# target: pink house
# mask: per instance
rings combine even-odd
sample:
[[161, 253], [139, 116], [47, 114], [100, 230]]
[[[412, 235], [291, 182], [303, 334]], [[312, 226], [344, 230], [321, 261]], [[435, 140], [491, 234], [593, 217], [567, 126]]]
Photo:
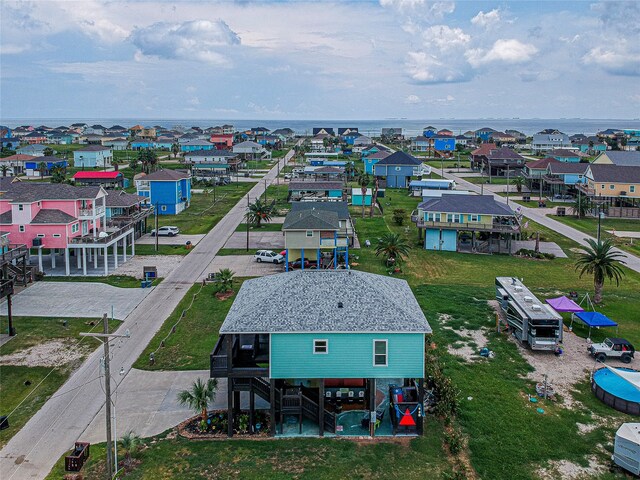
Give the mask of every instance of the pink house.
[[125, 228], [107, 232], [105, 228], [106, 202], [106, 191], [100, 186], [77, 187], [64, 184], [25, 182], [2, 182], [0, 196], [0, 230], [9, 232], [13, 242], [27, 245], [32, 251], [37, 250], [39, 271], [43, 271], [43, 248], [50, 251], [51, 269], [55, 270], [57, 257], [63, 254], [66, 275], [70, 275], [71, 265], [70, 256], [75, 255], [77, 266], [86, 276], [88, 263], [93, 259], [95, 271], [98, 267], [99, 259], [101, 255], [105, 275], [108, 275], [109, 261], [108, 248], [113, 247], [114, 262], [116, 269], [118, 264], [118, 245], [123, 245], [123, 255], [126, 262], [126, 252], [129, 236], [133, 255], [133, 229]]
[[234, 134], [213, 134], [210, 138], [210, 142], [216, 145], [216, 149], [225, 149], [229, 148], [233, 146], [233, 142]]

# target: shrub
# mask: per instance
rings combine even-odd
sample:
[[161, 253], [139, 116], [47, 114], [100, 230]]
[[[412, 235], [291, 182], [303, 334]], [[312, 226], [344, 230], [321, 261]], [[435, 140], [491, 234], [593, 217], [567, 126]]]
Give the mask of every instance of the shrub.
[[406, 214], [406, 210], [401, 208], [397, 209], [393, 209], [393, 215], [392, 217], [394, 222], [399, 226], [403, 225], [405, 218]]

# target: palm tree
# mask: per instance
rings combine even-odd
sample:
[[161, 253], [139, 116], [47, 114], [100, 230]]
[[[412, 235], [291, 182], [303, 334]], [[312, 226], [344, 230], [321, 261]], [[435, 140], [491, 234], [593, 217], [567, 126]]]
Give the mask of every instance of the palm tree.
[[582, 246], [578, 247], [583, 251], [580, 256], [575, 265], [576, 270], [580, 269], [580, 278], [584, 273], [593, 274], [594, 278], [594, 303], [599, 304], [602, 300], [602, 294], [605, 278], [608, 278], [610, 282], [615, 281], [617, 287], [625, 273], [619, 264], [626, 264], [620, 259], [625, 257], [622, 253], [612, 251], [613, 245], [610, 239], [598, 242], [592, 239], [587, 239], [588, 246]]
[[171, 147], [171, 151], [174, 155], [174, 158], [177, 158], [177, 156], [180, 150], [180, 146], [176, 143], [174, 143]]
[[120, 442], [121, 447], [124, 451], [125, 455], [125, 465], [130, 467], [131, 463], [132, 454], [137, 450], [141, 443], [140, 437], [130, 430], [121, 437]]
[[379, 189], [379, 181], [378, 177], [374, 177], [374, 186], [371, 204], [370, 208], [369, 217], [372, 218], [374, 213], [375, 206], [377, 201], [377, 197]]
[[357, 178], [356, 183], [360, 186], [361, 190], [362, 198], [362, 218], [365, 218], [365, 199], [368, 185], [370, 181], [369, 175], [365, 172], [361, 172]]
[[217, 272], [216, 276], [216, 280], [219, 286], [219, 292], [227, 292], [232, 290], [233, 284], [233, 278], [235, 274], [233, 271], [228, 268], [224, 268], [226, 269], [221, 269]]
[[2, 174], [2, 177], [6, 177], [8, 172], [9, 168], [8, 166], [3, 164], [4, 165], [0, 166], [0, 170]]
[[44, 156], [53, 156], [54, 154], [54, 150], [50, 147], [46, 147], [43, 151]]
[[44, 177], [47, 171], [47, 164], [44, 162], [39, 162], [37, 168], [40, 173], [40, 177]]
[[63, 183], [66, 179], [66, 170], [65, 168], [58, 165], [55, 165], [51, 170], [51, 176], [52, 174], [51, 182], [53, 183]]
[[249, 205], [249, 210], [245, 214], [245, 218], [247, 222], [255, 226], [255, 227], [260, 228], [262, 220], [263, 221], [267, 222], [271, 221], [271, 216], [273, 212], [273, 206], [263, 201], [259, 198], [257, 198], [254, 203]]
[[386, 233], [379, 238], [375, 254], [378, 256], [383, 253], [386, 257], [386, 262], [389, 263], [393, 259], [397, 264], [402, 263], [404, 256], [408, 255], [410, 248], [405, 239], [398, 234], [394, 233]]
[[129, 168], [135, 173], [139, 165], [139, 161], [138, 158], [134, 157], [129, 160]]
[[593, 203], [588, 196], [581, 195], [578, 190], [578, 195], [575, 200], [571, 207], [572, 212], [579, 218], [586, 216], [593, 208]]
[[513, 183], [515, 185], [517, 192], [518, 193], [522, 193], [522, 190], [524, 182], [524, 177], [523, 177], [520, 175], [519, 175], [515, 177], [514, 176]]
[[201, 413], [202, 421], [206, 422], [207, 418], [207, 414], [208, 404], [214, 401], [217, 388], [217, 379], [213, 378], [208, 379], [205, 384], [199, 377], [192, 385], [190, 390], [184, 390], [178, 393], [178, 401], [180, 405], [187, 406], [197, 413]]

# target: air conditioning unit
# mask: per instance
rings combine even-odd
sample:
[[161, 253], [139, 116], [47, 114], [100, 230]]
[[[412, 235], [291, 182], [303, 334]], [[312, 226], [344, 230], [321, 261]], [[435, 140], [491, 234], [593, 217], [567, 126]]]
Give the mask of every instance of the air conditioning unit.
[[541, 311], [541, 306], [539, 305], [532, 305], [532, 310], [537, 311]]

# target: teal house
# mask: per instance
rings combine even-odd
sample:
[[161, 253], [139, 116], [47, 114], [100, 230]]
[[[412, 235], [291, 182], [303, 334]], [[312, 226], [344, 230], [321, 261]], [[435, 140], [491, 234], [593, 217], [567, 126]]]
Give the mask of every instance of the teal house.
[[374, 165], [384, 158], [388, 157], [391, 153], [384, 151], [377, 151], [379, 152], [372, 153], [366, 156], [363, 156], [363, 160], [365, 171], [368, 175], [373, 175]]
[[302, 181], [300, 182], [289, 182], [288, 197], [289, 201], [312, 200], [316, 201], [318, 200], [341, 201], [343, 196], [343, 183], [340, 181]]
[[419, 435], [423, 433], [424, 361], [425, 335], [432, 331], [406, 280], [351, 270], [299, 270], [248, 280], [244, 282], [220, 330], [220, 337], [210, 357], [210, 377], [228, 379], [227, 398], [229, 419], [240, 413], [240, 392], [249, 392], [249, 423], [251, 433], [259, 432], [260, 428], [255, 422], [255, 405], [257, 397], [270, 406], [270, 434], [276, 436], [372, 436]]
[[566, 149], [557, 149], [547, 153], [547, 156], [553, 158], [561, 162], [570, 163], [579, 163], [583, 155], [580, 152]]
[[352, 206], [362, 206], [363, 204], [366, 206], [371, 206], [372, 200], [372, 188], [367, 188], [364, 196], [361, 188], [357, 187], [352, 189], [351, 195], [352, 201]]

